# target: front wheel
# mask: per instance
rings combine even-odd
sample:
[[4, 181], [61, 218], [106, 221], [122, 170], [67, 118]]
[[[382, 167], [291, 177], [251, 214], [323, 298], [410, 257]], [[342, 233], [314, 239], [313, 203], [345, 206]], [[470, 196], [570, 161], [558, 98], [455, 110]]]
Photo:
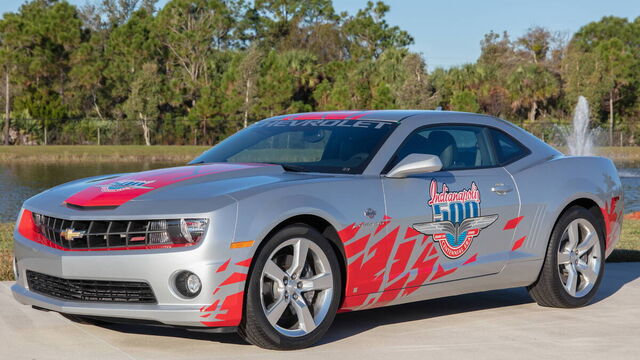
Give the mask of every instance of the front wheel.
[[537, 303], [543, 306], [571, 308], [584, 306], [591, 301], [598, 289], [604, 272], [605, 250], [603, 231], [597, 227], [598, 222], [593, 214], [583, 207], [572, 207], [561, 216], [553, 230], [542, 270], [537, 281], [528, 288], [530, 294]]
[[239, 329], [240, 335], [250, 342], [263, 348], [285, 350], [305, 348], [317, 342], [329, 328], [336, 314], [341, 296], [341, 271], [335, 253], [328, 240], [313, 228], [303, 224], [296, 224], [284, 228], [270, 238], [258, 254], [251, 272], [247, 289], [247, 297], [244, 320]]

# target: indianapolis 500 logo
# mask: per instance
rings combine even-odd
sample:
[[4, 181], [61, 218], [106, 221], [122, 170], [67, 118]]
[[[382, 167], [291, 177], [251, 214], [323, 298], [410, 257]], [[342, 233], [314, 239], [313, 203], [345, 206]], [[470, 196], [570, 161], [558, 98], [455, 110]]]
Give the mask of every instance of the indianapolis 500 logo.
[[126, 190], [139, 189], [152, 189], [154, 188], [145, 185], [155, 182], [155, 180], [146, 181], [144, 180], [130, 180], [126, 179], [107, 184], [97, 185], [101, 190], [103, 192], [117, 192]]
[[414, 229], [426, 235], [431, 235], [434, 241], [439, 243], [441, 249], [445, 256], [453, 259], [461, 257], [469, 248], [474, 238], [479, 234], [481, 230], [489, 226], [497, 220], [498, 215], [480, 216], [480, 192], [474, 181], [469, 188], [455, 192], [451, 192], [446, 184], [442, 184], [442, 191], [438, 193], [438, 185], [436, 180], [432, 180], [429, 188], [430, 198], [428, 204], [433, 210], [433, 222], [413, 224]]

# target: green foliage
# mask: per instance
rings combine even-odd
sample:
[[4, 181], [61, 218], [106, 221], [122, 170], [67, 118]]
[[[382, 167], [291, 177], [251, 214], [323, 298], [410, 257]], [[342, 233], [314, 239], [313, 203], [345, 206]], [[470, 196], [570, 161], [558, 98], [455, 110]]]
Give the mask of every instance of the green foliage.
[[331, 0], [170, 0], [162, 9], [155, 9], [156, 0], [93, 0], [79, 9], [63, 0], [29, 0], [16, 13], [5, 13], [0, 21], [0, 70], [10, 81], [11, 143], [44, 143], [45, 137], [52, 143], [97, 143], [109, 144], [132, 143], [159, 144], [213, 144], [258, 119], [284, 113], [346, 109], [431, 109], [441, 105], [444, 109], [487, 113], [526, 125], [535, 122], [536, 126], [569, 118], [578, 95], [589, 98], [594, 121], [629, 132], [628, 143], [634, 143], [640, 134], [640, 124], [635, 121], [640, 115], [640, 20], [607, 17], [584, 26], [567, 42], [546, 28], [534, 27], [514, 40], [506, 33], [487, 33], [480, 43], [481, 54], [477, 62], [429, 72], [423, 56], [407, 49], [414, 41], [409, 33], [387, 22], [388, 4], [370, 1], [355, 14], [336, 13]]

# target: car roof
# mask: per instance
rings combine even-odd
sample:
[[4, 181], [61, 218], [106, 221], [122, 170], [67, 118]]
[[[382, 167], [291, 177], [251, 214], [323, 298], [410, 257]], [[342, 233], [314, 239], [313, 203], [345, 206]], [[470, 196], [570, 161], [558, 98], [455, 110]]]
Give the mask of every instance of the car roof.
[[272, 117], [265, 120], [373, 120], [398, 122], [411, 116], [418, 115], [434, 114], [448, 116], [466, 114], [464, 115], [485, 116], [487, 115], [458, 112], [435, 110], [345, 110], [343, 111], [311, 112], [305, 113], [300, 113], [283, 115]]

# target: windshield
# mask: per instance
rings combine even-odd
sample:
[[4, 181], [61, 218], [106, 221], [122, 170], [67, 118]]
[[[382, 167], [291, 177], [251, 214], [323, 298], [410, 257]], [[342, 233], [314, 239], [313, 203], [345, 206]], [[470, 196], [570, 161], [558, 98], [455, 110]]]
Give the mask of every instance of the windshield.
[[291, 171], [360, 174], [397, 124], [392, 122], [361, 120], [263, 120], [237, 133], [213, 147], [191, 162], [190, 164], [220, 162], [260, 163], [282, 164], [285, 170]]

